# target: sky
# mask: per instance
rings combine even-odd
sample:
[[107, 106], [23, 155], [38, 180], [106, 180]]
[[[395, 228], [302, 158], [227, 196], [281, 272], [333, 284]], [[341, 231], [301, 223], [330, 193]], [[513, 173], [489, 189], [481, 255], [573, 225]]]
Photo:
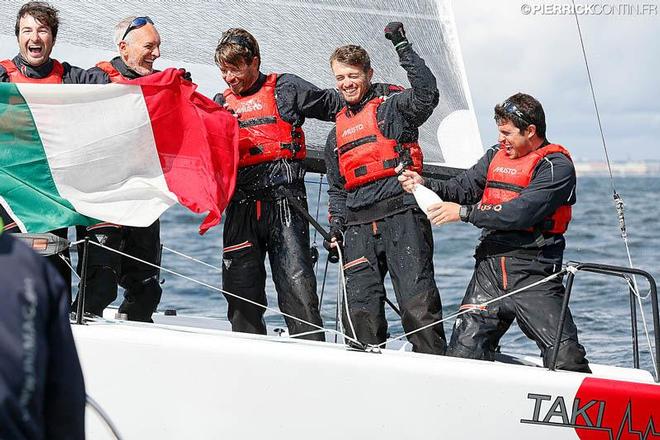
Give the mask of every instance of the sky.
[[[566, 146], [577, 160], [604, 161], [604, 154], [574, 16], [563, 9], [571, 1], [543, 2], [535, 0], [453, 0], [452, 4], [470, 90], [483, 144], [487, 146], [496, 142], [497, 132], [492, 117], [494, 104], [519, 91], [533, 95], [543, 104], [546, 114], [549, 140]], [[591, 8], [579, 17], [610, 158], [619, 161], [660, 160], [660, 87], [657, 80], [660, 67], [660, 0], [641, 0], [590, 2], [584, 0], [577, 3], [582, 8]], [[161, 69], [168, 66], [189, 67], [202, 92], [210, 96], [226, 87], [215, 66], [186, 65], [162, 58], [155, 66]], [[99, 60], [112, 58], [113, 52], [82, 48], [58, 41], [52, 56], [87, 68]], [[0, 57], [12, 57], [16, 52], [15, 38], [8, 36], [0, 36]], [[17, 9], [13, 2], [3, 4], [3, 16]], [[159, 1], [149, 1], [150, 8], [158, 7]]]
[[[526, 92], [536, 97], [544, 105], [549, 140], [566, 146], [578, 160], [605, 160], [574, 15], [558, 15], [554, 5], [571, 5], [566, 1], [550, 2], [506, 0], [502, 1], [471, 0], [452, 2], [468, 80], [483, 142], [496, 141], [496, 128], [492, 118], [493, 106], [516, 92]], [[612, 1], [605, 2], [577, 1], [578, 5], [593, 7], [579, 18], [610, 159], [636, 161], [660, 159], [660, 1]], [[630, 5], [639, 7], [649, 15], [622, 15], [615, 12], [631, 12]]]

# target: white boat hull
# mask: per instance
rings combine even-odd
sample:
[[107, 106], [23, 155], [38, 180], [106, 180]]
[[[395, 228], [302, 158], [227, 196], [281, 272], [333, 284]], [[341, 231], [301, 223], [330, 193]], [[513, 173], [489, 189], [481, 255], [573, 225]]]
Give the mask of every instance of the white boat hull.
[[[104, 408], [125, 439], [372, 439], [566, 439], [616, 439], [619, 429], [647, 432], [650, 440], [657, 431], [652, 419], [660, 417], [660, 388], [646, 371], [594, 365], [594, 375], [547, 370], [543, 368], [442, 357], [390, 350], [379, 353], [357, 352], [336, 344], [300, 341], [282, 337], [247, 335], [212, 329], [103, 321], [73, 328], [84, 372], [88, 394]], [[89, 439], [111, 438], [97, 416], [90, 414], [87, 419]], [[625, 416], [629, 398], [632, 417]]]

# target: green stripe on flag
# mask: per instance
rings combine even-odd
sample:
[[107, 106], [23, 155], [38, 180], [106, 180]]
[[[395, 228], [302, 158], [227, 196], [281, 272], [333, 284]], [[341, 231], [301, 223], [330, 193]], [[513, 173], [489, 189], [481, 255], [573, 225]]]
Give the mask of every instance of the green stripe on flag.
[[24, 224], [28, 232], [45, 232], [72, 225], [91, 225], [99, 221], [77, 213], [69, 201], [62, 198], [56, 188], [40, 137], [29, 106], [15, 84], [0, 83], [0, 195], [7, 203], [19, 221]]

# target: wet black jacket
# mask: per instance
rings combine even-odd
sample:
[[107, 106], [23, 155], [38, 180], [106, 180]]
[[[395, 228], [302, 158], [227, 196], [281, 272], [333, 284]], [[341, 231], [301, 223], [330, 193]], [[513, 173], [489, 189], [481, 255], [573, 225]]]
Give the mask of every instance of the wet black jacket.
[[[425, 185], [437, 193], [443, 200], [473, 206], [468, 221], [483, 230], [480, 248], [485, 251], [488, 247], [488, 253], [510, 254], [521, 248], [536, 248], [537, 233], [520, 231], [539, 224], [542, 220], [550, 215], [562, 204], [574, 204], [576, 200], [576, 176], [573, 164], [564, 154], [556, 153], [545, 156], [549, 161], [541, 160], [535, 169], [529, 186], [522, 191], [519, 197], [502, 204], [501, 211], [489, 210], [479, 210], [476, 205], [481, 199], [484, 190], [488, 168], [499, 146], [494, 146], [471, 168], [448, 181], [425, 178]], [[544, 245], [547, 251], [561, 254], [565, 245], [563, 234], [546, 235]]]
[[[419, 128], [430, 116], [440, 100], [435, 77], [422, 58], [417, 55], [410, 43], [398, 49], [400, 65], [406, 70], [411, 88], [389, 95], [388, 99], [379, 106], [377, 112], [377, 120], [382, 133], [387, 138], [405, 142], [417, 140]], [[325, 156], [329, 186], [329, 212], [333, 220], [344, 224], [347, 214], [347, 209], [355, 210], [366, 209], [377, 202], [404, 194], [403, 190], [396, 177], [382, 179], [359, 187], [349, 192], [345, 191], [339, 171], [336, 140], [336, 130], [332, 129], [328, 136], [325, 151]], [[359, 104], [349, 107], [349, 111], [357, 112], [362, 109], [365, 103], [376, 97], [389, 93], [388, 84], [374, 84]], [[406, 194], [403, 201], [406, 206], [415, 206], [414, 197]]]
[[35, 440], [84, 439], [85, 390], [82, 373], [68, 320], [69, 304], [63, 281], [53, 267], [27, 247], [9, 234], [1, 234], [0, 239], [0, 283], [2, 290], [0, 297], [0, 438], [16, 440], [26, 439]]
[[[71, 65], [67, 62], [63, 62], [63, 83], [68, 84], [104, 84], [109, 82], [108, 76], [99, 69], [91, 69], [87, 70]], [[15, 65], [25, 75], [31, 78], [43, 78], [49, 75], [53, 67], [53, 62], [50, 60], [42, 65], [37, 67], [31, 66], [25, 62], [19, 54], [15, 56], [12, 60]], [[9, 77], [4, 67], [0, 66], [0, 82], [9, 82]]]
[[[283, 120], [296, 126], [301, 126], [307, 117], [326, 121], [334, 121], [335, 115], [344, 105], [337, 90], [331, 89], [321, 89], [294, 74], [283, 73], [278, 75], [275, 90], [277, 107]], [[296, 183], [295, 187], [302, 187], [305, 171], [303, 162], [296, 160], [278, 160], [241, 168], [238, 172], [236, 191], [233, 200], [238, 200], [262, 194], [264, 189], [278, 186], [283, 184]], [[246, 96], [256, 93], [263, 85], [267, 78], [265, 74], [261, 73], [253, 86], [241, 95]], [[213, 100], [222, 106], [226, 102], [222, 93], [217, 93]]]

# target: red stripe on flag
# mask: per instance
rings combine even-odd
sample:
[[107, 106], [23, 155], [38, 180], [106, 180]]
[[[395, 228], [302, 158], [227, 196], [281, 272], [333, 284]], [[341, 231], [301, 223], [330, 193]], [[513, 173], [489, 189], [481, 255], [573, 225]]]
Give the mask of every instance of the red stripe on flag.
[[223, 212], [233, 194], [238, 162], [238, 128], [236, 120], [230, 113], [208, 98], [195, 91], [197, 87], [194, 83], [182, 79], [180, 71], [172, 68], [164, 71], [143, 77], [130, 82], [140, 85], [148, 110], [160, 161], [168, 187], [177, 197], [180, 203], [196, 213], [209, 212], [200, 226], [200, 235], [219, 223]]

